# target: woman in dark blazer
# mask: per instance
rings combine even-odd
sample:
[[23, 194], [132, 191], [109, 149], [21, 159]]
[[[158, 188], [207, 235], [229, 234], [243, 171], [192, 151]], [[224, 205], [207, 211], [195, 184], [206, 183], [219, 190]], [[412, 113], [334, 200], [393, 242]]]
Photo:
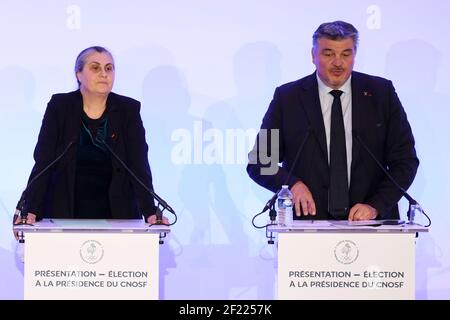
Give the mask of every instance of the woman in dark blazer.
[[67, 93], [53, 95], [46, 109], [34, 154], [35, 163], [30, 176], [29, 182], [58, 156], [64, 154], [53, 167], [35, 180], [22, 197], [25, 200], [28, 224], [44, 218], [138, 219], [144, 217], [146, 222], [155, 223], [156, 208], [153, 197], [132, 177], [126, 171], [105, 146], [104, 142], [116, 153], [145, 185], [152, 190], [152, 177], [147, 155], [148, 147], [145, 138], [145, 131], [140, 115], [140, 102], [111, 92], [115, 77], [114, 61], [110, 52], [102, 47], [95, 46], [85, 49], [78, 55], [75, 66], [75, 73], [79, 86], [79, 90]]

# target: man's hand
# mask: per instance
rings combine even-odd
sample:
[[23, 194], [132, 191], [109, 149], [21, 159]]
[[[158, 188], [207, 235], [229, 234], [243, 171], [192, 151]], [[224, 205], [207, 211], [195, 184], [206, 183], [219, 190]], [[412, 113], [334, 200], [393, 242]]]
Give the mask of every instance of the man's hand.
[[358, 203], [353, 206], [350, 211], [349, 214], [348, 220], [351, 221], [368, 220], [372, 220], [376, 218], [378, 214], [377, 210], [369, 205], [368, 204], [364, 204]]
[[[152, 224], [156, 224], [156, 215], [154, 214], [152, 215], [150, 215], [147, 219], [147, 223]], [[162, 216], [162, 223], [165, 224], [169, 224], [168, 218], [164, 216]]]
[[[304, 217], [305, 216], [309, 215], [316, 215], [316, 208], [314, 200], [312, 195], [307, 186], [303, 182], [299, 181], [291, 189], [293, 196], [293, 201], [295, 206], [295, 210], [296, 216], [301, 216], [303, 212]], [[303, 211], [301, 213], [301, 207]]]

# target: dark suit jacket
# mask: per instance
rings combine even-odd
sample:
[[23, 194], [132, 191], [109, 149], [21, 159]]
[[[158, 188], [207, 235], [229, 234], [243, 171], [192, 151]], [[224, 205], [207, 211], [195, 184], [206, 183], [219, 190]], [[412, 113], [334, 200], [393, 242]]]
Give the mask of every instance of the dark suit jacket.
[[[35, 180], [26, 195], [28, 211], [37, 214], [39, 218], [72, 218], [74, 205], [74, 186], [76, 170], [77, 147], [80, 133], [82, 110], [82, 95], [78, 90], [73, 92], [53, 95], [46, 109], [34, 154], [35, 162], [29, 181], [59, 155], [64, 151], [71, 141], [76, 141], [65, 154], [48, 173]], [[149, 188], [153, 190], [151, 172], [147, 156], [148, 148], [145, 138], [145, 131], [140, 115], [140, 103], [133, 99], [110, 92], [107, 100], [108, 112], [108, 143], [112, 149]], [[112, 177], [109, 190], [109, 195], [112, 218], [117, 219], [139, 219], [155, 213], [155, 207], [153, 197], [129, 175], [116, 159], [112, 156]]]
[[[277, 142], [256, 144], [254, 149], [250, 152], [247, 171], [251, 178], [262, 186], [274, 192], [280, 189], [282, 184], [288, 184], [291, 188], [299, 179], [308, 186], [315, 200], [318, 219], [331, 219], [328, 210], [329, 171], [325, 131], [320, 103], [316, 73], [301, 79], [278, 87], [275, 91], [273, 99], [264, 117], [261, 129], [279, 129], [279, 161], [283, 164], [275, 175], [261, 175], [261, 168], [266, 167], [262, 162], [261, 154], [272, 154]], [[360, 138], [400, 185], [406, 190], [413, 182], [419, 163], [414, 146], [414, 139], [406, 115], [390, 80], [355, 72], [353, 72], [351, 81], [352, 93], [352, 129]], [[360, 142], [354, 136], [352, 146], [352, 156], [350, 186], [350, 206], [359, 203], [367, 203], [379, 211], [378, 219], [399, 218], [397, 203], [402, 194], [377, 166], [375, 162], [363, 148]], [[305, 143], [297, 162], [294, 161], [297, 152], [303, 142]], [[292, 175], [288, 174], [292, 168]]]

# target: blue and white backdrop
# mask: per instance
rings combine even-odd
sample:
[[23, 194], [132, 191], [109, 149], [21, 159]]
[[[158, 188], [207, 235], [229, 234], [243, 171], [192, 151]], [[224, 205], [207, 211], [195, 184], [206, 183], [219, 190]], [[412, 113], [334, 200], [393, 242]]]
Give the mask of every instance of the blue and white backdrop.
[[[393, 81], [411, 122], [421, 163], [415, 182], [409, 191], [422, 205], [432, 218], [433, 223], [430, 234], [420, 236], [417, 243], [417, 298], [422, 299], [450, 299], [450, 217], [448, 210], [450, 167], [447, 159], [450, 155], [448, 125], [450, 91], [448, 81], [450, 70], [450, 44], [446, 37], [450, 31], [450, 2], [438, 0], [353, 0], [335, 1], [275, 0], [110, 1], [64, 0], [58, 1], [0, 0], [1, 60], [0, 67], [0, 299], [22, 299], [23, 267], [16, 259], [16, 243], [11, 234], [11, 221], [17, 199], [25, 185], [33, 163], [32, 154], [46, 104], [53, 93], [70, 91], [76, 88], [73, 66], [77, 54], [85, 47], [99, 45], [109, 48], [115, 57], [116, 67], [115, 92], [133, 97], [142, 102], [142, 115], [150, 148], [149, 159], [153, 172], [155, 190], [177, 210], [179, 219], [161, 253], [162, 280], [161, 295], [162, 299], [273, 299], [275, 286], [275, 256], [262, 231], [253, 229], [251, 217], [260, 210], [272, 194], [250, 181], [245, 171], [246, 157], [276, 86], [313, 72], [310, 54], [312, 32], [323, 22], [341, 19], [352, 23], [360, 30], [360, 43], [355, 70], [389, 78]], [[401, 201], [401, 212], [406, 213], [406, 202]]]

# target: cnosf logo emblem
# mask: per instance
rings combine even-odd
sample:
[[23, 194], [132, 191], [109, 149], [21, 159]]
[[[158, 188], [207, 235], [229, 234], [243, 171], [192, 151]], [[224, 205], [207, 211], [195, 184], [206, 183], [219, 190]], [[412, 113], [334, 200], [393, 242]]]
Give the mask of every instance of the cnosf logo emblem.
[[95, 240], [89, 240], [84, 242], [80, 248], [80, 256], [83, 261], [90, 264], [94, 264], [98, 262], [102, 259], [104, 254], [104, 250], [100, 242], [99, 242]]
[[347, 240], [341, 240], [336, 246], [334, 250], [334, 254], [337, 261], [343, 264], [350, 264], [354, 262], [358, 258], [359, 254], [359, 250], [355, 243], [353, 241]]

